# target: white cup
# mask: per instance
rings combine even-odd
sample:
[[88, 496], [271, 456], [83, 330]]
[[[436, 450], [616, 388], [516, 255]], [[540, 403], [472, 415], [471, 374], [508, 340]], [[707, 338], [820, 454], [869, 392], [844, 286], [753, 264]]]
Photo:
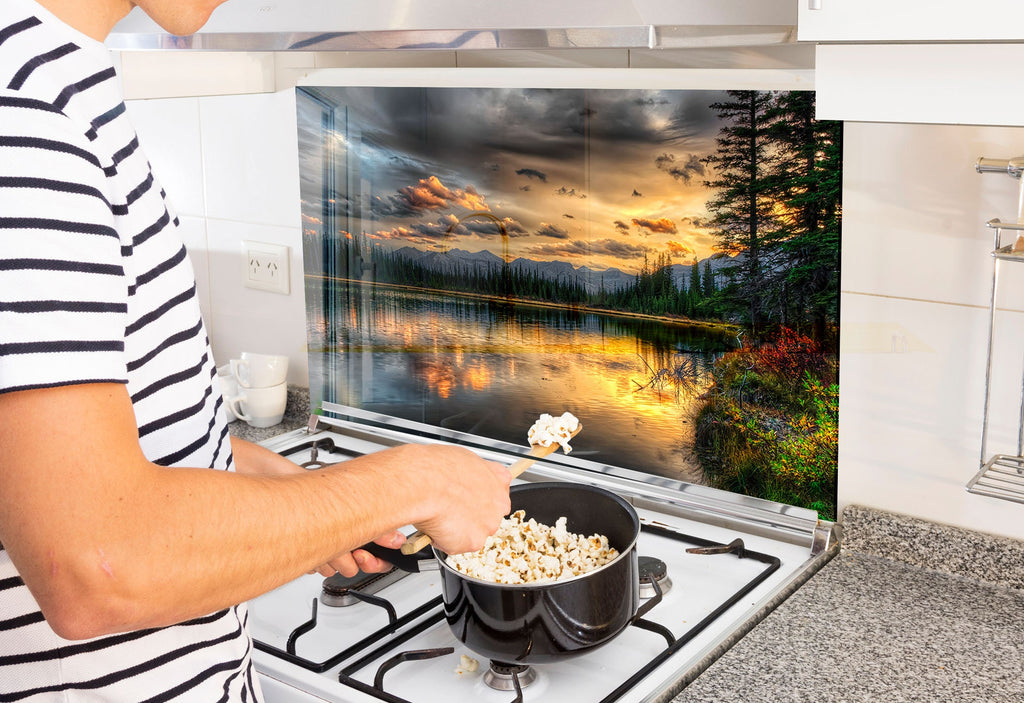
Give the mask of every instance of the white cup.
[[229, 423], [237, 419], [233, 412], [226, 401], [232, 397], [238, 395], [238, 386], [236, 378], [232, 372], [230, 364], [226, 364], [217, 368], [217, 374], [219, 386], [221, 394], [225, 401], [224, 405]]
[[239, 359], [234, 359], [230, 361], [231, 370], [241, 388], [265, 388], [281, 384], [286, 381], [288, 366], [288, 357], [281, 355], [272, 355], [247, 352], [242, 352]]
[[238, 395], [228, 398], [226, 402], [230, 411], [253, 427], [260, 428], [270, 427], [281, 422], [286, 408], [287, 398], [287, 384], [283, 383], [274, 386], [263, 388], [240, 388]]

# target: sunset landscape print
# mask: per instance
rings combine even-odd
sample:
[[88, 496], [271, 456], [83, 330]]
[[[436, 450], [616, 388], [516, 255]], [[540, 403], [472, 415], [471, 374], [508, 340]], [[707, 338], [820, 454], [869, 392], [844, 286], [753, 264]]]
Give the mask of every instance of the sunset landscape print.
[[[588, 429], [573, 457], [829, 510], [834, 503], [836, 365], [841, 125], [813, 120], [813, 93], [756, 91], [340, 87], [310, 89], [299, 101], [299, 134], [312, 374], [326, 401], [517, 444], [538, 412], [571, 410]], [[729, 427], [753, 427], [740, 447]]]

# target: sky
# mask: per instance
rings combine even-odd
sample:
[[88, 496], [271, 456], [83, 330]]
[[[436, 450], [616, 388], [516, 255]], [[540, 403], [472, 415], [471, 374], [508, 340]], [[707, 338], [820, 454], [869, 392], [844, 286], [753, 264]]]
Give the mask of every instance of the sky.
[[[353, 158], [340, 161], [338, 183], [360, 184], [337, 198], [350, 200], [355, 218], [341, 220], [377, 246], [488, 251], [511, 259], [558, 260], [599, 269], [615, 267], [633, 274], [642, 267], [645, 254], [652, 263], [664, 252], [676, 263], [686, 264], [713, 254], [714, 240], [701, 224], [707, 220], [705, 180], [712, 175], [700, 159], [714, 151], [720, 123], [710, 105], [726, 96], [718, 91], [687, 91], [376, 87], [322, 89], [328, 100], [338, 106], [334, 142]], [[503, 242], [496, 220], [501, 222], [508, 236]]]

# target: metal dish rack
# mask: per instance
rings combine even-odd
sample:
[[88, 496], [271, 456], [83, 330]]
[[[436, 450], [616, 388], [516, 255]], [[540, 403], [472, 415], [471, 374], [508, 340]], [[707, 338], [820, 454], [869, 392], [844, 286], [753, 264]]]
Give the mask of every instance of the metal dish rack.
[[979, 159], [975, 169], [980, 173], [1004, 173], [1021, 181], [1018, 209], [1018, 221], [1014, 223], [1004, 222], [999, 219], [990, 220], [986, 225], [994, 231], [992, 282], [989, 315], [989, 330], [985, 379], [985, 394], [981, 442], [980, 469], [967, 484], [966, 488], [971, 493], [1003, 499], [1024, 504], [1024, 380], [1022, 380], [1018, 429], [1017, 455], [995, 454], [989, 457], [988, 450], [989, 410], [992, 385], [992, 365], [998, 281], [1001, 262], [1024, 263], [1024, 248], [1015, 247], [1014, 243], [1003, 245], [1002, 240], [1003, 231], [1014, 233], [1014, 239], [1024, 242], [1024, 178], [1020, 178], [1024, 170], [1024, 156], [1011, 159]]

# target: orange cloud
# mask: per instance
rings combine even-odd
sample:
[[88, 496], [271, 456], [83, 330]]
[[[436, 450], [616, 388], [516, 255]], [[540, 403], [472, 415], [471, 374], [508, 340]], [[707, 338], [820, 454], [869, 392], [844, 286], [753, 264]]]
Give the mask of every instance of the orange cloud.
[[666, 218], [662, 218], [655, 220], [644, 218], [633, 218], [631, 223], [651, 233], [656, 233], [673, 234], [677, 233], [677, 228], [674, 222], [670, 219]]
[[672, 256], [687, 256], [695, 254], [695, 250], [691, 247], [683, 243], [671, 240], [666, 243], [667, 244], [669, 251]]
[[392, 205], [395, 210], [407, 213], [456, 207], [477, 211], [489, 211], [490, 207], [486, 202], [484, 196], [477, 192], [474, 186], [468, 184], [465, 189], [450, 188], [444, 185], [438, 177], [430, 175], [427, 179], [420, 179], [417, 184], [403, 187], [398, 190], [396, 196], [392, 196]]

